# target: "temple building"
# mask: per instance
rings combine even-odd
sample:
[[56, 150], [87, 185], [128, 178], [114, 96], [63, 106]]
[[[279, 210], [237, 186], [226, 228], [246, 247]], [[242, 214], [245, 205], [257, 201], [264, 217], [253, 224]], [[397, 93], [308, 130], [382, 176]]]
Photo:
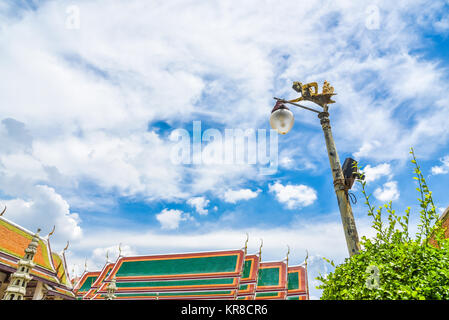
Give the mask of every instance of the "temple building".
[[9, 300], [60, 300], [75, 299], [75, 295], [72, 291], [73, 287], [70, 281], [65, 256], [65, 250], [60, 253], [52, 252], [49, 240], [51, 233], [46, 237], [41, 237], [38, 232], [34, 233], [0, 216], [0, 299]]
[[67, 247], [60, 253], [52, 252], [50, 245], [50, 237], [55, 230], [45, 237], [39, 235], [40, 230], [34, 233], [6, 219], [0, 213], [0, 299], [8, 300], [146, 300], [189, 299], [250, 300], [305, 300], [309, 298], [307, 279], [307, 259], [303, 265], [289, 265], [288, 256], [282, 261], [261, 262], [261, 247], [258, 254], [247, 254], [247, 240], [243, 249], [190, 253], [136, 256], [119, 256], [115, 262], [107, 260], [103, 268], [97, 271], [85, 271], [80, 277], [71, 279], [67, 270], [65, 254]]
[[448, 238], [449, 238], [449, 207], [447, 207], [438, 219], [442, 221], [442, 225], [444, 229], [445, 227], [445, 237]]
[[107, 262], [100, 271], [85, 271], [76, 284], [73, 290], [79, 300], [103, 300], [107, 299], [132, 300], [213, 299], [224, 300], [309, 300], [307, 277], [307, 264], [291, 266], [288, 263], [288, 258], [282, 261], [266, 262], [261, 262], [261, 254], [246, 254], [246, 248], [236, 250], [232, 250], [143, 256], [119, 257], [115, 263]]
[[[173, 254], [130, 256], [119, 256], [114, 263], [107, 258], [103, 269], [95, 271], [85, 271], [80, 277], [71, 279], [67, 270], [65, 254], [67, 247], [60, 253], [52, 252], [49, 239], [54, 230], [44, 238], [39, 234], [40, 230], [34, 233], [10, 221], [3, 217], [4, 210], [0, 215], [0, 299], [7, 300], [160, 300], [187, 299], [244, 300], [309, 300], [307, 276], [307, 256], [303, 264], [289, 265], [288, 253], [285, 259], [278, 261], [262, 261], [262, 244], [257, 254], [247, 254], [247, 240], [243, 249]], [[440, 217], [446, 230], [446, 237], [449, 237], [449, 206]]]

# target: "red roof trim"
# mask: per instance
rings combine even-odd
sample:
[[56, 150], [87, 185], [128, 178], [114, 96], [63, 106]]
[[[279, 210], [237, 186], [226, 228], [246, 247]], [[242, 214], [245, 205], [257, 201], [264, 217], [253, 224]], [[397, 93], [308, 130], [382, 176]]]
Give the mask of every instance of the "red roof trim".
[[101, 273], [98, 271], [94, 271], [96, 272], [84, 272], [83, 274], [75, 286], [73, 290], [73, 292], [77, 293], [80, 288], [81, 288], [85, 281], [86, 281], [87, 277], [92, 276], [97, 276]]
[[285, 262], [280, 261], [278, 262], [262, 262], [260, 263], [259, 270], [271, 268], [278, 268], [280, 269], [279, 276], [279, 285], [263, 286], [257, 286], [256, 288], [256, 292], [282, 291], [287, 291], [287, 266]]
[[248, 255], [245, 257], [245, 261], [248, 260], [253, 260], [252, 264], [251, 265], [251, 270], [248, 278], [241, 278], [240, 282], [241, 284], [245, 284], [255, 282], [257, 282], [257, 277], [260, 263], [258, 255]]
[[293, 267], [288, 267], [288, 273], [298, 273], [298, 283], [299, 289], [289, 290], [288, 291], [288, 295], [294, 295], [307, 294], [306, 281], [307, 273], [305, 267], [301, 266], [291, 266]]
[[238, 258], [235, 270], [234, 272], [219, 273], [197, 274], [174, 275], [158, 276], [138, 276], [116, 277], [116, 281], [119, 282], [128, 281], [126, 282], [135, 281], [164, 280], [177, 279], [183, 280], [188, 279], [192, 279], [224, 277], [228, 278], [231, 277], [240, 277], [242, 272], [244, 256], [244, 250], [228, 250], [226, 251], [216, 251], [196, 253], [169, 254], [163, 255], [142, 256], [126, 257], [120, 257], [114, 266], [108, 277], [103, 281], [109, 282], [117, 273], [123, 263], [133, 261], [146, 261], [162, 259], [180, 259], [190, 257], [194, 258], [198, 257], [223, 256], [237, 254]]
[[108, 271], [114, 267], [115, 263], [106, 263], [99, 275], [98, 277], [92, 285], [91, 288], [98, 288], [102, 283], [105, 278]]

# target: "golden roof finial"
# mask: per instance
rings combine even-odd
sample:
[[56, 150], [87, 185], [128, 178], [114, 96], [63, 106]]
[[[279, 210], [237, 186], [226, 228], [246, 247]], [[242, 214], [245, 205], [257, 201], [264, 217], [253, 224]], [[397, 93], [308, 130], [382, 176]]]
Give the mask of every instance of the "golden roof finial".
[[288, 250], [286, 256], [286, 260], [285, 258], [287, 266], [288, 268], [288, 263], [289, 259], [290, 249], [289, 245], [287, 245]]
[[85, 259], [84, 272], [88, 271], [87, 270], [87, 258]]
[[108, 265], [109, 261], [109, 252], [107, 249], [106, 254], [106, 262]]
[[304, 261], [306, 269], [307, 269], [307, 264], [308, 256], [308, 252], [306, 248], [306, 254], [305, 261]]
[[63, 249], [63, 253], [68, 249], [69, 245], [69, 241], [67, 241], [66, 247]]
[[52, 231], [47, 235], [47, 239], [48, 238], [52, 235], [53, 235], [53, 234], [55, 231], [55, 226], [54, 224]]
[[7, 207], [5, 204], [5, 208], [3, 210], [0, 214], [1, 217], [6, 211]]
[[121, 243], [119, 243], [119, 248], [118, 246], [119, 254], [118, 258], [120, 258], [122, 256], [121, 253]]
[[249, 235], [250, 234], [246, 233], [246, 239], [244, 247], [244, 252], [246, 257], [247, 251], [247, 246], [249, 239]]
[[258, 252], [259, 258], [259, 262], [261, 262], [261, 258], [263, 243], [263, 239], [259, 239], [261, 240], [261, 243], [259, 249], [259, 254]]

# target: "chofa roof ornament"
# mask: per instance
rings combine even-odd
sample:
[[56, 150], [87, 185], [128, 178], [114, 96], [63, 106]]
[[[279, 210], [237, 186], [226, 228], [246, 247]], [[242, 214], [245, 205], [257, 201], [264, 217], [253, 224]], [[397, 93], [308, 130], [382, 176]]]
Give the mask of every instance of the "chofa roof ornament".
[[249, 239], [249, 235], [250, 234], [246, 233], [246, 238], [244, 247], [243, 247], [245, 255], [247, 254], [247, 247]]
[[289, 245], [287, 245], [288, 250], [286, 256], [285, 260], [286, 262], [287, 267], [288, 267], [288, 263], [289, 259], [290, 249]]
[[66, 247], [63, 249], [63, 253], [68, 249], [69, 245], [69, 241], [67, 241]]
[[258, 256], [259, 256], [259, 261], [262, 261], [261, 257], [263, 244], [263, 239], [259, 239], [261, 240], [261, 244], [260, 244]]
[[48, 239], [50, 236], [54, 234], [55, 230], [55, 225], [54, 225], [51, 232], [48, 234], [46, 238]]

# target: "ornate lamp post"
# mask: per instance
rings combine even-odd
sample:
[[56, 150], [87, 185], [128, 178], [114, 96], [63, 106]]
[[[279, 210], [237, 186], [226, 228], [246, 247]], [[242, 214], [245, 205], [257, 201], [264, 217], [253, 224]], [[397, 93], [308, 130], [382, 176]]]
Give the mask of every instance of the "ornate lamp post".
[[[351, 256], [359, 253], [360, 247], [358, 235], [351, 207], [348, 196], [348, 190], [351, 186], [346, 181], [343, 172], [332, 134], [329, 118], [328, 105], [335, 102], [331, 99], [334, 94], [334, 88], [330, 86], [328, 82], [324, 80], [323, 93], [318, 93], [318, 84], [315, 82], [303, 85], [299, 82], [294, 82], [292, 88], [301, 94], [300, 98], [292, 100], [286, 100], [274, 97], [277, 101], [272, 111], [270, 122], [271, 127], [283, 135], [289, 132], [293, 125], [294, 121], [293, 113], [285, 106], [285, 103], [291, 104], [317, 113], [323, 130], [331, 169], [333, 177], [333, 182], [340, 212], [349, 254]], [[322, 108], [322, 110], [317, 110], [295, 103], [303, 100], [313, 102]]]

